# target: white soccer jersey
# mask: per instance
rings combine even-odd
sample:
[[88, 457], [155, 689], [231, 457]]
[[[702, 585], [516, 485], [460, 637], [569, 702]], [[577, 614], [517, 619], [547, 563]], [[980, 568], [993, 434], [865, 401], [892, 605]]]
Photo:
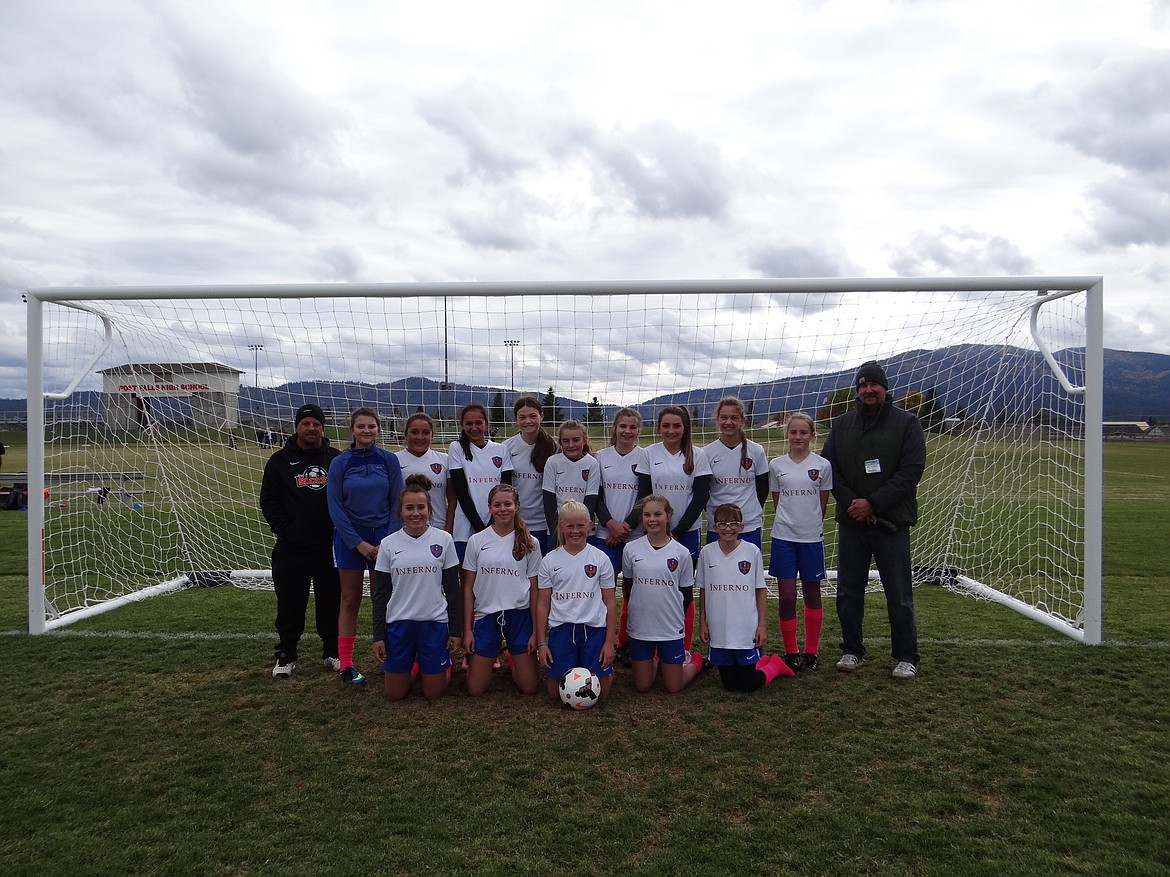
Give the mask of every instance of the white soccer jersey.
[[771, 538], [794, 542], [813, 543], [823, 541], [823, 515], [821, 507], [821, 492], [832, 490], [832, 471], [830, 461], [811, 451], [806, 458], [799, 463], [794, 462], [788, 454], [780, 455], [770, 463], [770, 491], [777, 494], [777, 508]]
[[704, 448], [712, 473], [710, 495], [706, 511], [709, 528], [714, 518], [714, 511], [720, 504], [733, 503], [741, 508], [745, 531], [761, 529], [763, 521], [763, 510], [756, 491], [756, 478], [768, 475], [768, 462], [765, 449], [757, 442], [748, 440], [748, 456], [745, 468], [740, 444], [731, 449], [718, 440]]
[[[644, 454], [644, 449], [636, 445], [626, 456], [621, 455], [614, 446], [601, 448], [596, 454], [600, 471], [600, 486], [604, 496], [604, 502], [613, 520], [622, 521], [631, 513], [636, 501], [638, 484], [636, 469]], [[609, 535], [606, 526], [607, 521], [599, 521], [595, 533], [597, 537], [604, 539]], [[631, 532], [629, 541], [642, 534], [640, 525]]]
[[429, 524], [440, 529], [445, 527], [447, 508], [448, 454], [430, 449], [421, 456], [416, 456], [406, 448], [395, 452], [402, 470], [403, 480], [414, 474], [423, 474], [431, 480], [433, 486], [430, 492], [431, 512]]
[[[490, 525], [490, 514], [488, 510], [488, 495], [493, 487], [501, 482], [503, 472], [512, 471], [513, 466], [507, 449], [498, 442], [488, 441], [482, 449], [472, 444], [472, 460], [466, 460], [462, 445], [457, 441], [450, 444], [448, 455], [448, 466], [451, 471], [458, 469], [464, 471], [470, 494], [483, 522]], [[453, 532], [456, 542], [466, 542], [472, 534], [471, 524], [457, 502]]]
[[519, 496], [521, 517], [532, 531], [546, 531], [550, 528], [545, 520], [543, 502], [543, 474], [536, 471], [532, 463], [531, 456], [535, 446], [526, 443], [519, 433], [505, 440], [504, 445], [509, 452], [513, 468], [513, 484]]
[[561, 452], [557, 452], [547, 461], [543, 479], [543, 491], [554, 493], [557, 507], [566, 500], [574, 500], [583, 503], [587, 496], [597, 496], [600, 485], [600, 467], [596, 458], [588, 453], [576, 461], [571, 461]]
[[[661, 494], [669, 500], [674, 511], [673, 521], [677, 521], [684, 513], [692, 498], [694, 478], [713, 474], [705, 451], [701, 448], [694, 448], [694, 465], [692, 474], [688, 475], [684, 472], [685, 453], [670, 454], [661, 441], [646, 448], [643, 458], [638, 465], [637, 474], [648, 474], [651, 479], [652, 493]], [[689, 530], [699, 530], [702, 526], [703, 515], [699, 514]]]
[[563, 547], [551, 551], [541, 562], [538, 585], [541, 590], [551, 590], [549, 627], [565, 623], [582, 624], [594, 627], [605, 627], [607, 619], [607, 610], [602, 598], [602, 591], [615, 589], [615, 578], [611, 563], [603, 551], [591, 545], [587, 545], [574, 556]]
[[382, 540], [374, 569], [390, 573], [393, 590], [386, 609], [386, 623], [405, 620], [420, 621], [448, 621], [448, 604], [442, 588], [443, 570], [458, 566], [459, 561], [451, 535], [441, 529], [430, 526], [422, 536], [414, 537], [400, 529]]
[[665, 547], [655, 548], [645, 536], [627, 544], [623, 556], [622, 577], [631, 579], [627, 628], [629, 636], [646, 641], [661, 641], [677, 639], [684, 635], [684, 599], [679, 589], [694, 586], [693, 562], [688, 550], [673, 538]]
[[759, 548], [753, 544], [740, 540], [731, 555], [725, 555], [718, 543], [709, 543], [701, 550], [696, 576], [696, 585], [704, 591], [704, 610], [712, 647], [728, 649], [754, 649], [754, 637], [760, 620], [757, 601], [757, 591], [765, 587], [763, 558]]
[[531, 579], [538, 574], [541, 556], [533, 538], [533, 552], [520, 559], [514, 557], [515, 533], [499, 536], [491, 526], [469, 538], [462, 569], [476, 573], [473, 589], [475, 618], [503, 610], [529, 608]]

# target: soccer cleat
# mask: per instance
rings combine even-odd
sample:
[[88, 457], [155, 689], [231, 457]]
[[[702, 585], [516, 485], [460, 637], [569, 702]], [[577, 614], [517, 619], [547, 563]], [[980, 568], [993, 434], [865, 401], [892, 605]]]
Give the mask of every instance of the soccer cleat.
[[358, 671], [355, 667], [351, 666], [343, 669], [340, 673], [341, 678], [344, 683], [355, 685], [361, 685], [365, 680], [364, 675]]
[[796, 652], [792, 653], [784, 653], [782, 660], [794, 673], [799, 673], [803, 668], [801, 654]]
[[801, 656], [801, 666], [803, 670], [816, 670], [819, 664], [818, 655], [805, 652]]
[[892, 677], [896, 679], [911, 679], [916, 677], [918, 670], [917, 666], [911, 662], [907, 661], [899, 661], [894, 668], [892, 672]]
[[322, 660], [322, 666], [326, 669], [335, 672], [340, 672], [341, 666], [339, 658], [335, 657], [324, 657]]
[[290, 677], [293, 673], [296, 667], [296, 661], [290, 661], [280, 657], [273, 669], [271, 674], [273, 678], [283, 678]]
[[837, 663], [836, 667], [840, 672], [849, 673], [856, 671], [865, 663], [863, 658], [853, 654], [845, 653]]

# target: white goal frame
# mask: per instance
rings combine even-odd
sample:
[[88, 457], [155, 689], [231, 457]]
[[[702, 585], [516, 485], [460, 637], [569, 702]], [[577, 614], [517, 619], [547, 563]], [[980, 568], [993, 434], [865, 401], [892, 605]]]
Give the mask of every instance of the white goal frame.
[[[1005, 291], [1037, 294], [1032, 310], [1032, 335], [1042, 356], [1065, 392], [1084, 399], [1084, 562], [1082, 588], [1083, 609], [1077, 619], [1062, 618], [960, 574], [959, 585], [978, 596], [999, 602], [1080, 642], [1090, 644], [1102, 643], [1102, 495], [1103, 279], [1099, 276], [1031, 276], [1027, 277], [985, 277], [862, 279], [758, 279], [670, 281], [454, 282], [362, 284], [240, 285], [64, 288], [54, 287], [27, 289], [28, 341], [28, 493], [29, 632], [36, 635], [127, 603], [193, 584], [186, 575], [123, 596], [47, 618], [42, 547], [45, 522], [45, 399], [67, 397], [86, 379], [102, 354], [101, 350], [80, 369], [69, 388], [47, 393], [44, 384], [44, 304], [53, 303], [89, 311], [84, 302], [142, 299], [201, 299], [406, 298], [411, 297], [446, 298], [653, 295], [687, 297], [729, 295], [779, 296], [794, 294], [953, 292]], [[1081, 292], [1085, 297], [1084, 386], [1073, 386], [1035, 328], [1038, 313], [1047, 302]], [[263, 575], [268, 571], [243, 571], [250, 576]]]

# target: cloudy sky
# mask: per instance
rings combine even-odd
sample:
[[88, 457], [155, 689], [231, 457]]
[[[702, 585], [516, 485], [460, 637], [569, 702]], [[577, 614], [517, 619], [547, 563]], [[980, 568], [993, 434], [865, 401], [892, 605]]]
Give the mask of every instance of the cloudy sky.
[[25, 288], [43, 286], [370, 281], [537, 280], [1026, 274], [1104, 274], [1107, 347], [1170, 353], [1170, 123], [1170, 1], [773, 0], [769, 2], [399, 3], [386, 0], [101, 0], [4, 0], [0, 5], [0, 396], [25, 396]]

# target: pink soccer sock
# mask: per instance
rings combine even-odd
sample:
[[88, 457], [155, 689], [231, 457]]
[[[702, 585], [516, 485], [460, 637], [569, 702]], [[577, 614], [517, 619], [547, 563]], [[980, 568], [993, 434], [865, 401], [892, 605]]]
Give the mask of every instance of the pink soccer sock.
[[781, 619], [779, 625], [782, 637], [784, 650], [785, 654], [791, 654], [798, 651], [797, 636], [798, 620], [794, 617], [790, 619]]
[[791, 672], [781, 657], [777, 655], [769, 656], [757, 663], [756, 668], [765, 674], [765, 685], [770, 683], [781, 674], [781, 668], [787, 669]]
[[338, 646], [339, 658], [342, 670], [353, 665], [353, 656], [355, 636], [338, 636]]
[[628, 644], [627, 621], [628, 617], [628, 600], [623, 600], [620, 612], [619, 625], [617, 636], [617, 647], [626, 647]]
[[824, 613], [823, 609], [816, 609], [806, 608], [804, 613], [805, 619], [805, 652], [812, 655], [817, 655], [819, 651], [819, 643]]
[[684, 626], [684, 646], [687, 651], [691, 650], [693, 642], [696, 603], [693, 600], [687, 607], [685, 611]]
[[691, 653], [690, 662], [691, 664], [695, 665], [696, 669], [701, 670], [703, 665], [703, 655], [697, 651]]

